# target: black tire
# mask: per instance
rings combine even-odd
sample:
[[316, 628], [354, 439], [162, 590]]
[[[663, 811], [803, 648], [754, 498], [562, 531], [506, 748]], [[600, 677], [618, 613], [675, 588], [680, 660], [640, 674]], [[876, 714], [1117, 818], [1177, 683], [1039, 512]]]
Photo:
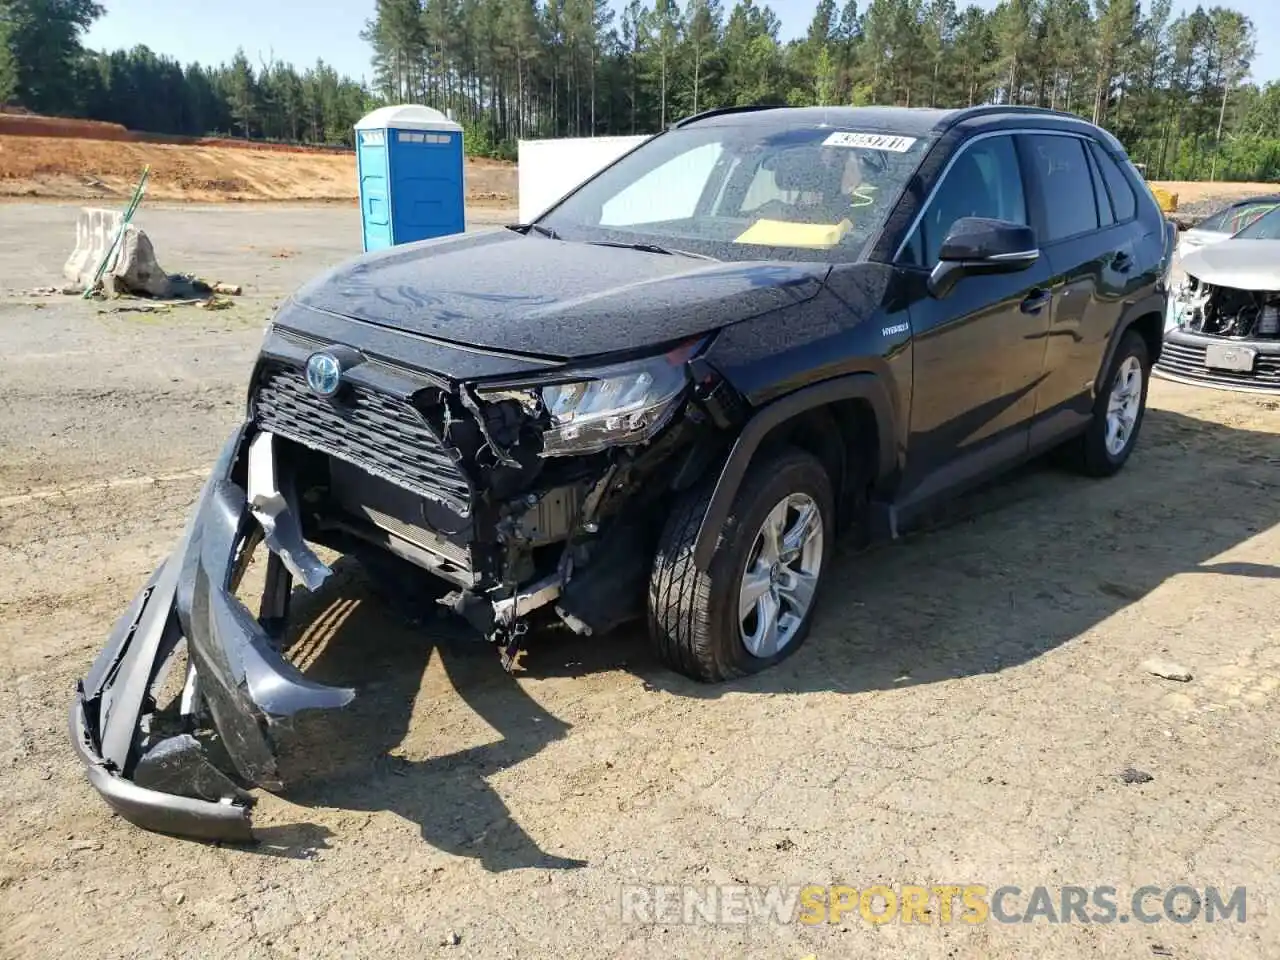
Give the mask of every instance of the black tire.
[[[1095, 402], [1091, 420], [1085, 432], [1060, 449], [1058, 459], [1066, 467], [1087, 476], [1107, 477], [1115, 474], [1124, 466], [1136, 445], [1144, 417], [1151, 372], [1151, 361], [1146, 341], [1138, 332], [1130, 330], [1124, 333]], [[1107, 448], [1107, 412], [1113, 386], [1121, 368], [1129, 358], [1136, 358], [1141, 366], [1142, 378], [1140, 401], [1134, 424], [1122, 449], [1114, 454]]]
[[[674, 670], [699, 681], [717, 682], [758, 672], [787, 658], [802, 645], [809, 631], [825, 576], [830, 567], [835, 530], [835, 514], [831, 480], [821, 463], [810, 454], [792, 447], [761, 455], [750, 468], [736, 496], [707, 573], [699, 572], [693, 561], [693, 546], [714, 487], [713, 483], [682, 495], [666, 522], [652, 567], [648, 606], [649, 633], [660, 659]], [[758, 657], [749, 652], [742, 640], [737, 610], [741, 578], [758, 533], [769, 511], [789, 494], [806, 493], [817, 505], [822, 522], [823, 546], [815, 599], [790, 642], [771, 657]]]

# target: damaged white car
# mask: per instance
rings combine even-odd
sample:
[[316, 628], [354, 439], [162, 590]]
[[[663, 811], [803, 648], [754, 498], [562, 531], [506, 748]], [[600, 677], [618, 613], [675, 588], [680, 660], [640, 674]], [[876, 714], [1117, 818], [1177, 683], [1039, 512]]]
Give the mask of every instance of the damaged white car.
[[1230, 239], [1191, 252], [1181, 261], [1185, 276], [1169, 300], [1162, 352], [1154, 372], [1170, 379], [1256, 392], [1280, 393], [1280, 207], [1249, 224]]
[[1207, 246], [1228, 240], [1256, 220], [1280, 206], [1280, 193], [1250, 197], [1235, 201], [1217, 212], [1196, 223], [1182, 234], [1178, 242], [1178, 255], [1183, 258], [1195, 251]]

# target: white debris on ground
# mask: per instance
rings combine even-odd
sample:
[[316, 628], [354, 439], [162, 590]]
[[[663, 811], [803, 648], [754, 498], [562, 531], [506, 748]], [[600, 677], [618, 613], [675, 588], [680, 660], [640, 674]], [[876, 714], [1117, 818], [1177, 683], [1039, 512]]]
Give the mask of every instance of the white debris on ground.
[[1143, 662], [1142, 667], [1147, 673], [1164, 679], [1181, 682], [1189, 682], [1192, 678], [1191, 672], [1186, 668], [1174, 662], [1157, 658], [1152, 658]]

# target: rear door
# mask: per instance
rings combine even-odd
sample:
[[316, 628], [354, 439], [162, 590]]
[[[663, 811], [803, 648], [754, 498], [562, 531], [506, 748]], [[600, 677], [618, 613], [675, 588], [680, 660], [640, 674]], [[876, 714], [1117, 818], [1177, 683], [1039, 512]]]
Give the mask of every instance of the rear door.
[[904, 499], [923, 501], [1025, 454], [1030, 419], [1034, 411], [1034, 392], [1042, 370], [1044, 334], [1048, 328], [1050, 267], [1045, 257], [1023, 272], [966, 276], [941, 300], [928, 295], [924, 285], [949, 228], [961, 217], [978, 216], [1028, 224], [1031, 211], [1014, 134], [975, 137], [961, 146], [902, 251], [908, 288], [913, 350], [913, 393], [908, 452], [903, 481]]
[[1052, 268], [1053, 307], [1043, 346], [1043, 377], [1036, 392], [1031, 445], [1044, 446], [1087, 421], [1093, 405], [1092, 386], [1111, 333], [1120, 316], [1135, 267], [1137, 203], [1126, 180], [1120, 177], [1127, 194], [1113, 201], [1092, 141], [1082, 136], [1047, 132], [1022, 136], [1032, 182], [1032, 212], [1042, 251]]

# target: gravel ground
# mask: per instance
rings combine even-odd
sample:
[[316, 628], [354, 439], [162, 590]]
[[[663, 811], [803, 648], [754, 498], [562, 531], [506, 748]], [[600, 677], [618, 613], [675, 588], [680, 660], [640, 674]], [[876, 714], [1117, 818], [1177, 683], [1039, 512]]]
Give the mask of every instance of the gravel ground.
[[[304, 623], [291, 653], [312, 677], [357, 685], [356, 707], [304, 736], [299, 753], [309, 776], [257, 808], [262, 844], [251, 849], [220, 848], [146, 834], [114, 817], [89, 787], [65, 738], [70, 695], [123, 607], [176, 539], [206, 467], [242, 409], [245, 378], [271, 305], [302, 280], [355, 250], [356, 212], [345, 208], [143, 209], [165, 267], [247, 285], [234, 310], [145, 312], [20, 291], [55, 281], [72, 236], [72, 207], [0, 206], [3, 235], [24, 240], [0, 246], [0, 341], [5, 363], [0, 420], [0, 956], [645, 958], [1280, 957], [1280, 807], [1280, 610], [1280, 404], [1156, 381], [1138, 452], [1119, 478], [1091, 483], [1036, 464], [964, 501], [928, 530], [867, 554], [841, 556], [807, 648], [776, 670], [717, 688], [694, 685], [656, 666], [637, 631], [591, 642], [550, 635], [532, 647], [517, 678], [503, 675], [492, 651], [443, 626], [414, 627], [383, 608], [354, 564], [298, 606]], [[1246, 922], [1128, 924], [952, 922], [870, 924], [855, 910], [835, 924], [623, 922], [623, 885], [835, 884], [1018, 885], [1005, 910], [1023, 912], [1033, 886], [1114, 885], [1121, 906], [1140, 885], [1247, 887]], [[1189, 683], [1157, 678], [1141, 666], [1155, 656], [1188, 668]]]

